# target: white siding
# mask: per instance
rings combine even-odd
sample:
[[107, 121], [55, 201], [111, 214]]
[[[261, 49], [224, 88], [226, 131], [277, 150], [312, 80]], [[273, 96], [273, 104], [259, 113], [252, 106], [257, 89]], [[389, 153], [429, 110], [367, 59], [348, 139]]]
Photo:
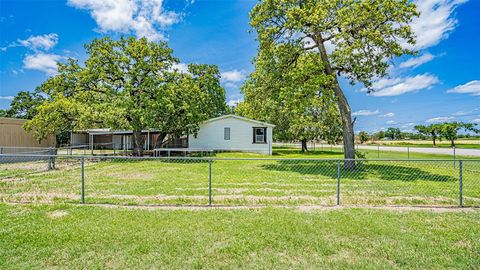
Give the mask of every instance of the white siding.
[[[202, 124], [196, 138], [194, 135], [189, 135], [189, 148], [216, 150], [229, 150], [234, 151], [257, 152], [265, 154], [271, 154], [272, 136], [272, 128], [264, 125], [232, 117], [219, 119]], [[253, 127], [267, 127], [267, 143], [253, 143]], [[230, 128], [230, 140], [224, 140], [224, 128]]]
[[70, 142], [72, 146], [88, 145], [88, 135], [84, 133], [71, 133], [71, 142]]

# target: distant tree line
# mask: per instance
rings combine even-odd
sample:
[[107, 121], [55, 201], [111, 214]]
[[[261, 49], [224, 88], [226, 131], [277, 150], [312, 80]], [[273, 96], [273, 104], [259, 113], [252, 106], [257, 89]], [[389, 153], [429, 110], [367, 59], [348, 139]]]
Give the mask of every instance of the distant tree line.
[[[357, 135], [357, 140], [362, 144], [370, 140], [374, 141], [386, 139], [393, 140], [411, 139], [412, 140], [424, 140], [428, 139], [432, 140], [433, 145], [435, 146], [437, 141], [444, 139], [450, 141], [451, 146], [455, 147], [455, 140], [459, 138], [466, 138], [471, 137], [470, 132], [476, 134], [480, 133], [480, 129], [476, 128], [477, 124], [473, 123], [457, 122], [445, 122], [441, 123], [428, 125], [418, 125], [413, 128], [417, 131], [415, 132], [403, 132], [398, 128], [391, 127], [385, 130], [370, 134], [364, 131], [359, 132]], [[462, 130], [465, 134], [459, 134]]]

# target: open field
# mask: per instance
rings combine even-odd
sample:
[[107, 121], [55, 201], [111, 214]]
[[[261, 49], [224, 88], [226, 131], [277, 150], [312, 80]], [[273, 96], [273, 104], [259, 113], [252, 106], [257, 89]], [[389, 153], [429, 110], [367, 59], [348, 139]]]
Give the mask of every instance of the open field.
[[475, 269], [480, 263], [480, 211], [474, 209], [451, 211], [398, 211], [367, 209], [328, 209], [307, 211], [275, 208], [234, 210], [207, 209], [203, 211], [179, 210], [147, 210], [64, 205], [16, 205], [0, 204], [0, 269], [58, 268], [63, 269], [290, 269], [448, 269]]
[[[399, 140], [385, 141], [377, 141], [371, 142], [370, 140], [367, 144], [379, 145], [394, 146], [399, 146], [422, 147], [434, 147], [432, 140]], [[468, 139], [460, 139], [455, 141], [456, 148], [461, 148], [480, 149], [480, 138], [472, 138]], [[449, 141], [443, 140], [441, 141], [437, 140], [435, 147], [440, 148], [451, 148], [451, 145]]]
[[[335, 205], [337, 201], [338, 179], [338, 160], [298, 159], [323, 157], [340, 158], [341, 152], [312, 152], [304, 154], [292, 149], [277, 149], [273, 158], [259, 159], [262, 155], [241, 153], [219, 153], [212, 162], [212, 204], [217, 205]], [[85, 199], [87, 203], [186, 205], [205, 205], [209, 203], [209, 161], [204, 159], [146, 159], [142, 160], [122, 159], [87, 158], [85, 162]], [[342, 205], [446, 205], [453, 206], [459, 204], [459, 163], [449, 160], [423, 161], [389, 160], [370, 160], [359, 163], [355, 171], [346, 171], [341, 163], [340, 200]], [[57, 170], [46, 171], [46, 161], [15, 163], [0, 164], [0, 200], [6, 202], [81, 202], [81, 172], [80, 159], [74, 158], [56, 158]], [[464, 160], [463, 165], [463, 203], [467, 206], [480, 206], [480, 160]], [[425, 155], [421, 158], [431, 158], [431, 155]], [[392, 158], [399, 153], [391, 153]], [[238, 158], [257, 158], [248, 160]]]

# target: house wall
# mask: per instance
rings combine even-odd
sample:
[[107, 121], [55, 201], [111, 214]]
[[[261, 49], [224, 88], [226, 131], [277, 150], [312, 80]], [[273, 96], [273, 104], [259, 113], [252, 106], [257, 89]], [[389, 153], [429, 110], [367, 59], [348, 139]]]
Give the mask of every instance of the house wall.
[[71, 145], [73, 146], [88, 145], [89, 140], [88, 139], [88, 134], [84, 133], [71, 133]]
[[0, 118], [0, 146], [19, 147], [55, 147], [56, 141], [55, 135], [50, 135], [45, 139], [39, 142], [34, 138], [32, 134], [25, 131], [22, 127], [26, 120], [22, 119], [6, 118]]
[[[196, 137], [193, 135], [189, 135], [188, 142], [190, 148], [196, 148], [214, 150], [241, 151], [252, 152], [257, 152], [265, 154], [271, 154], [272, 138], [272, 128], [266, 126], [235, 118], [226, 118], [202, 124]], [[253, 143], [253, 127], [267, 127], [267, 143]], [[224, 140], [224, 127], [230, 127], [230, 140]]]

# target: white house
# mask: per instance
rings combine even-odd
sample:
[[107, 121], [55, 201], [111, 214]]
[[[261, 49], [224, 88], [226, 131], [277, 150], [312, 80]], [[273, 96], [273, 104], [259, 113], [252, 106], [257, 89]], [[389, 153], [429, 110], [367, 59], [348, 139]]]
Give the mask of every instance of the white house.
[[196, 136], [192, 135], [188, 135], [188, 147], [194, 149], [203, 149], [220, 150], [235, 151], [256, 152], [266, 154], [272, 154], [272, 134], [274, 125], [234, 115], [226, 115], [210, 119], [200, 125], [200, 129]]
[[[159, 147], [162, 149], [166, 148], [172, 151], [233, 151], [254, 152], [266, 154], [272, 154], [272, 135], [274, 125], [234, 115], [225, 115], [210, 119], [202, 123], [197, 134], [191, 134], [182, 138], [176, 139], [171, 138], [161, 142], [157, 140], [160, 132], [157, 130], [146, 130], [142, 131], [145, 143], [144, 150], [152, 150]], [[93, 129], [89, 130], [71, 132], [71, 146], [86, 146], [90, 148], [123, 149], [132, 149], [132, 131], [117, 131], [106, 129]]]

